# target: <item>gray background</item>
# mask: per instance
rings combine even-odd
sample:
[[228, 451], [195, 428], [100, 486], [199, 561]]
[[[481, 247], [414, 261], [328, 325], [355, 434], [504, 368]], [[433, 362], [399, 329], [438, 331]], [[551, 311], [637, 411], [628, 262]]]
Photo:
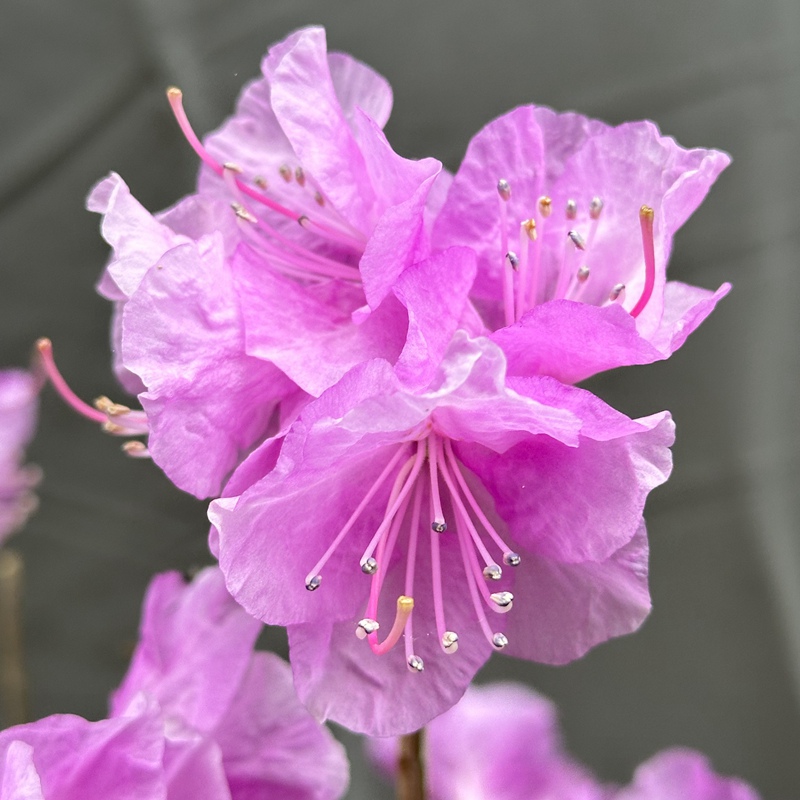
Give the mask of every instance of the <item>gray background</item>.
[[[611, 122], [650, 116], [685, 146], [715, 146], [732, 152], [734, 163], [676, 241], [671, 276], [711, 288], [728, 278], [736, 288], [685, 348], [666, 363], [609, 374], [590, 387], [630, 415], [671, 408], [678, 422], [674, 477], [649, 503], [654, 611], [640, 634], [601, 646], [580, 662], [557, 670], [496, 657], [480, 677], [527, 680], [559, 702], [569, 747], [605, 779], [627, 780], [635, 764], [667, 745], [683, 744], [707, 751], [720, 771], [747, 777], [769, 798], [800, 797], [800, 524], [797, 404], [800, 211], [800, 4], [795, 0], [676, 0], [659, 4], [637, 0], [562, 0], [556, 3], [460, 1], [184, 0], [1, 0], [0, 42], [0, 365], [24, 364], [36, 336], [51, 335], [61, 367], [82, 397], [108, 393], [122, 400], [109, 372], [108, 307], [92, 290], [106, 256], [95, 216], [83, 211], [83, 198], [92, 183], [113, 168], [123, 174], [140, 201], [155, 211], [192, 189], [195, 162], [170, 117], [162, 89], [173, 82], [183, 88], [191, 117], [202, 132], [221, 122], [267, 45], [303, 23], [325, 23], [331, 47], [351, 52], [389, 77], [396, 94], [388, 136], [404, 156], [435, 155], [455, 169], [470, 137], [484, 122], [517, 104], [534, 101], [601, 117]], [[204, 506], [174, 490], [152, 464], [122, 458], [118, 444], [66, 410], [48, 391], [43, 399], [40, 430], [30, 456], [45, 469], [40, 511], [14, 545], [26, 558], [25, 623], [33, 716], [65, 711], [101, 717], [107, 693], [120, 678], [135, 637], [141, 594], [152, 572], [206, 562]], [[355, 764], [351, 798], [379, 797], [390, 792]], [[278, 631], [268, 641], [283, 647]]]

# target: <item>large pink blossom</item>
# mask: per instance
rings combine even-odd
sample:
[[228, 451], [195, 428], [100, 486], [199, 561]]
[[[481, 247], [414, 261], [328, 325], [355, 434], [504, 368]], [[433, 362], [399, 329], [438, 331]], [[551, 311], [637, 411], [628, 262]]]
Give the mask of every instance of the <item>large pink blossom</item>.
[[200, 573], [188, 586], [176, 572], [157, 576], [148, 590], [138, 645], [129, 672], [112, 699], [111, 718], [94, 723], [72, 715], [58, 715], [0, 732], [0, 799], [5, 800], [104, 800], [108, 798], [160, 800], [255, 800], [266, 796], [280, 800], [333, 800], [344, 795], [348, 780], [348, 768], [343, 749], [308, 713], [295, 696], [289, 666], [273, 654], [252, 652], [261, 625], [242, 611], [226, 591], [219, 569], [211, 568]]
[[103, 234], [114, 250], [98, 289], [116, 304], [113, 331], [116, 372], [128, 389], [138, 392], [149, 423], [149, 452], [177, 485], [199, 496], [218, 495], [224, 480], [250, 448], [274, 430], [273, 415], [280, 400], [320, 394], [357, 363], [375, 357], [387, 358], [410, 385], [427, 382], [464, 313], [475, 268], [475, 256], [468, 248], [447, 248], [431, 258], [425, 228], [427, 207], [435, 207], [441, 166], [435, 159], [408, 160], [394, 153], [381, 132], [393, 104], [389, 86], [379, 74], [347, 55], [327, 52], [325, 33], [321, 28], [306, 28], [272, 47], [262, 62], [262, 77], [246, 87], [231, 118], [202, 143], [192, 129], [177, 88], [167, 92], [178, 122], [203, 163], [197, 192], [164, 213], [152, 217], [132, 196], [120, 177], [112, 174], [92, 190], [88, 208], [103, 214]]
[[432, 230], [434, 247], [467, 245], [478, 254], [478, 273], [471, 296], [485, 323], [508, 357], [510, 374], [547, 374], [572, 383], [609, 368], [664, 359], [677, 349], [731, 288], [725, 283], [715, 292], [665, 280], [673, 235], [697, 207], [730, 158], [717, 150], [683, 149], [649, 122], [630, 122], [616, 127], [572, 113], [558, 114], [544, 107], [522, 106], [489, 123], [473, 138]]
[[22, 466], [25, 448], [33, 435], [36, 421], [38, 385], [36, 380], [31, 374], [18, 370], [0, 370], [0, 543], [23, 524], [36, 505], [36, 499], [32, 492], [39, 479], [39, 469]]
[[[512, 684], [496, 684], [483, 687], [471, 687], [457, 705], [436, 719], [427, 727], [423, 741], [426, 779], [430, 800], [634, 800], [758, 800], [758, 794], [742, 780], [717, 776], [706, 757], [694, 751], [676, 748], [661, 752], [638, 767], [629, 786], [623, 787], [603, 785], [563, 750], [555, 705], [526, 687]], [[386, 774], [394, 774], [399, 744], [395, 738], [368, 740], [368, 752], [372, 760]]]
[[[634, 421], [612, 410], [591, 394], [545, 377], [506, 380], [503, 353], [487, 339], [472, 340], [459, 332], [430, 386], [414, 393], [402, 385], [388, 363], [378, 360], [362, 363], [302, 412], [286, 436], [275, 467], [256, 482], [259, 452], [242, 467], [248, 472], [241, 495], [213, 501], [209, 515], [217, 531], [220, 562], [230, 590], [247, 611], [269, 623], [289, 626], [292, 665], [299, 696], [317, 716], [332, 718], [355, 730], [383, 735], [416, 729], [454, 703], [493, 650], [549, 663], [565, 663], [601, 641], [636, 629], [648, 612], [647, 547], [642, 514], [647, 493], [670, 474], [673, 427], [666, 413]], [[271, 467], [275, 453], [262, 456]]]

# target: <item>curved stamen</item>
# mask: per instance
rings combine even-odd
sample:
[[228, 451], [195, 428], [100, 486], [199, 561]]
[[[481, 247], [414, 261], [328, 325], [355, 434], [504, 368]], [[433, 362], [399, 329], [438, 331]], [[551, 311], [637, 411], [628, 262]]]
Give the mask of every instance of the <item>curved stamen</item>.
[[650, 299], [654, 290], [656, 273], [654, 247], [654, 209], [644, 204], [639, 211], [645, 266], [645, 282], [642, 294], [630, 314], [635, 318], [643, 311]]

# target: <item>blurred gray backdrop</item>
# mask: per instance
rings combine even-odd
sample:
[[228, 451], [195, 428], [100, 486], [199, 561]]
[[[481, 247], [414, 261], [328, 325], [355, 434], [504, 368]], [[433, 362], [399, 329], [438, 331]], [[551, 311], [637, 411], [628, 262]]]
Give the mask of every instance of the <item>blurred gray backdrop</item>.
[[[91, 184], [114, 168], [151, 211], [169, 205], [192, 188], [196, 164], [170, 116], [162, 89], [179, 84], [196, 127], [204, 132], [222, 121], [268, 45], [302, 24], [325, 23], [331, 48], [350, 52], [388, 76], [396, 95], [387, 134], [397, 150], [407, 156], [434, 155], [456, 169], [470, 136], [491, 117], [530, 101], [601, 117], [613, 123], [648, 116], [685, 145], [727, 149], [735, 161], [677, 239], [670, 276], [710, 288], [731, 279], [735, 291], [670, 362], [605, 375], [589, 387], [631, 416], [671, 408], [678, 423], [674, 478], [649, 503], [654, 612], [639, 634], [601, 646], [580, 662], [558, 670], [495, 657], [479, 679], [512, 678], [529, 682], [559, 702], [569, 748], [606, 779], [627, 780], [635, 765], [661, 748], [680, 743], [708, 752], [718, 770], [746, 777], [769, 799], [800, 797], [800, 427], [797, 423], [800, 309], [800, 4], [795, 0], [677, 0], [659, 4], [637, 0], [563, 0], [553, 3], [453, 0], [386, 2], [382, 0], [2, 0], [0, 34], [0, 365], [24, 364], [37, 336], [52, 336], [60, 365], [80, 395], [122, 397], [109, 372], [108, 305], [92, 292], [106, 255], [96, 217], [82, 209]], [[106, 695], [123, 673], [135, 637], [142, 592], [154, 571], [206, 563], [204, 506], [174, 489], [152, 464], [123, 458], [118, 443], [71, 413], [48, 390], [31, 456], [45, 471], [40, 511], [14, 543], [26, 560], [25, 621], [32, 713], [73, 712], [96, 718], [105, 714]], [[391, 795], [359, 762], [358, 741], [345, 735], [354, 760], [352, 799]], [[283, 649], [282, 632], [273, 632], [267, 642]]]

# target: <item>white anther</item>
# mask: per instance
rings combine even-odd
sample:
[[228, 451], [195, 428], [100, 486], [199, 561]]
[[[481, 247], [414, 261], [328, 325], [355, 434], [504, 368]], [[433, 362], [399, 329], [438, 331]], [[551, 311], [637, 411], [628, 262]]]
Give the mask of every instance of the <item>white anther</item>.
[[603, 208], [603, 202], [601, 198], [596, 196], [591, 200], [589, 210], [591, 219], [595, 220], [599, 218]]
[[407, 663], [408, 667], [411, 672], [419, 673], [424, 670], [424, 663], [422, 658], [416, 655], [412, 655], [408, 657]]
[[574, 230], [570, 230], [568, 233], [568, 237], [576, 248], [582, 251], [585, 250], [586, 244], [584, 239], [578, 232]]
[[483, 574], [485, 578], [496, 581], [501, 579], [502, 575], [502, 570], [500, 566], [496, 564], [492, 564], [486, 566], [483, 570]]
[[458, 634], [452, 631], [446, 631], [442, 637], [442, 646], [445, 652], [449, 654], [455, 653], [458, 649]]
[[319, 588], [321, 581], [321, 575], [315, 575], [306, 580], [305, 584], [307, 591], [314, 591]]
[[515, 567], [519, 565], [521, 561], [521, 557], [517, 553], [509, 551], [503, 554], [503, 561], [505, 565]]
[[365, 618], [358, 622], [355, 633], [358, 638], [362, 640], [366, 638], [370, 634], [375, 632], [380, 628], [379, 624], [375, 619]]
[[497, 190], [500, 197], [503, 201], [508, 201], [511, 196], [511, 189], [510, 185], [507, 180], [503, 179], [499, 179], [497, 185]]
[[507, 646], [508, 640], [506, 636], [502, 633], [497, 633], [493, 634], [492, 639], [492, 644], [496, 649], [500, 650]]
[[366, 574], [371, 575], [375, 573], [377, 569], [377, 560], [373, 557], [369, 557], [360, 565], [363, 573]]

